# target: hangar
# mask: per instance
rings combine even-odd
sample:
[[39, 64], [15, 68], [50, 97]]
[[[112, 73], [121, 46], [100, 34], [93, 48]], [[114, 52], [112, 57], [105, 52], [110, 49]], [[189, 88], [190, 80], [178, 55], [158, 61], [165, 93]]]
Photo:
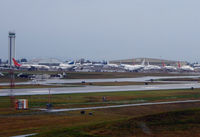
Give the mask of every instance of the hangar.
[[134, 59], [130, 59], [114, 60], [110, 61], [110, 63], [115, 64], [119, 64], [117, 65], [122, 64], [128, 64], [132, 65], [135, 64], [133, 65], [137, 64], [141, 64], [143, 60], [145, 60], [145, 64], [147, 64], [149, 61], [149, 64], [154, 65], [162, 66], [164, 62], [165, 65], [174, 66], [178, 66], [178, 62], [179, 62], [181, 66], [184, 65], [188, 64], [187, 63], [186, 61], [175, 61], [162, 59], [150, 58], [132, 58]]

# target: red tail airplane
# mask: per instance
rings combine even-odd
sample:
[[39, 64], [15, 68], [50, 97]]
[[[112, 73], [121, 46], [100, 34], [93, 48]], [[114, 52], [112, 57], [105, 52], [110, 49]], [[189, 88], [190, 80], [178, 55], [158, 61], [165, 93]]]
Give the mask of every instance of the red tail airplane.
[[20, 64], [13, 58], [12, 59], [13, 61], [15, 66], [18, 67], [20, 67], [22, 65]]
[[181, 65], [179, 61], [178, 62], [178, 68], [181, 68]]
[[162, 66], [165, 67], [166, 66], [164, 62], [162, 62]]

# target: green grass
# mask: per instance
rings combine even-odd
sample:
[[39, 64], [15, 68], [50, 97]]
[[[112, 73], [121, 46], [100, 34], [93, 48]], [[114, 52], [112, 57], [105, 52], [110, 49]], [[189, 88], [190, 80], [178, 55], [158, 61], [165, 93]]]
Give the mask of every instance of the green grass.
[[200, 81], [200, 78], [166, 78], [164, 79], [158, 79], [155, 81]]
[[152, 135], [162, 135], [163, 133], [167, 133], [172, 135], [173, 136], [177, 136], [177, 132], [180, 134], [186, 132], [191, 134], [194, 133], [194, 130], [197, 130], [198, 134], [200, 131], [196, 129], [200, 129], [200, 109], [187, 109], [189, 110], [176, 111], [161, 113], [134, 118], [128, 118], [120, 119], [112, 121], [106, 121], [89, 124], [87, 125], [68, 128], [54, 129], [52, 129], [46, 132], [44, 132], [34, 136], [35, 137], [42, 137], [46, 136], [53, 137], [70, 137], [87, 136], [91, 137], [100, 136], [119, 136], [119, 137], [135, 135], [137, 136]]
[[[10, 78], [6, 78], [2, 77], [4, 78], [0, 77], [0, 82], [3, 83], [9, 83], [10, 82]], [[23, 78], [15, 78], [15, 82], [25, 82], [29, 81], [29, 79]]]
[[[65, 136], [69, 137], [86, 136], [90, 137], [101, 136], [131, 136], [133, 133], [139, 136], [147, 135], [142, 131], [142, 127], [147, 126], [152, 134], [157, 134], [162, 135], [164, 131], [171, 133], [178, 131], [182, 132], [190, 127], [198, 127], [197, 131], [200, 131], [199, 120], [197, 117], [200, 113], [198, 107], [200, 103], [167, 104], [162, 105], [139, 106], [135, 107], [113, 108], [93, 110], [86, 110], [86, 115], [81, 115], [80, 111], [76, 111], [53, 113], [48, 113], [33, 109], [34, 108], [44, 108], [48, 102], [48, 95], [36, 95], [32, 96], [15, 96], [16, 99], [28, 99], [29, 101], [30, 110], [10, 110], [10, 101], [9, 97], [0, 97], [0, 123], [2, 123], [0, 136], [4, 135], [8, 136], [32, 133], [42, 133], [36, 136], [59, 136], [57, 137]], [[58, 95], [52, 95], [51, 101], [55, 109], [56, 108], [70, 108], [77, 107], [96, 106], [118, 104], [164, 101], [175, 100], [200, 99], [200, 89], [188, 90], [190, 89], [181, 89], [179, 90], [171, 90], [149, 91], [131, 91], [117, 92], [95, 93], [62, 94]], [[106, 96], [108, 100], [107, 102], [102, 102], [102, 96]], [[92, 116], [88, 115], [89, 112], [94, 112]], [[174, 111], [167, 113], [159, 113], [162, 112], [167, 112], [169, 111]], [[190, 109], [195, 107], [194, 111]], [[185, 109], [189, 109], [191, 110], [183, 111]], [[195, 118], [198, 121], [195, 123]]]
[[[171, 90], [149, 91], [132, 91], [114, 92], [92, 93], [87, 93], [65, 94], [58, 94], [52, 95], [50, 96], [51, 102], [55, 108], [70, 108], [78, 107], [99, 106], [106, 105], [127, 104], [136, 103], [147, 102], [164, 101], [177, 100], [196, 99], [200, 99], [200, 89], [196, 89], [192, 90], [188, 89], [181, 89], [177, 90]], [[26, 96], [15, 96], [15, 99], [28, 99], [30, 108], [42, 107], [46, 107], [46, 105], [48, 102], [49, 95], [28, 95]], [[7, 108], [10, 104], [10, 98], [8, 97], [0, 97], [0, 108]], [[107, 100], [106, 102], [103, 102], [102, 99], [103, 96], [105, 96]]]
[[[46, 137], [44, 136], [53, 137], [101, 137], [97, 135], [92, 135], [88, 133], [75, 129], [71, 128], [67, 128], [63, 130], [63, 129], [52, 131], [46, 132], [47, 133], [42, 133], [38, 135], [35, 136], [39, 137]], [[58, 133], [59, 131], [59, 135]]]

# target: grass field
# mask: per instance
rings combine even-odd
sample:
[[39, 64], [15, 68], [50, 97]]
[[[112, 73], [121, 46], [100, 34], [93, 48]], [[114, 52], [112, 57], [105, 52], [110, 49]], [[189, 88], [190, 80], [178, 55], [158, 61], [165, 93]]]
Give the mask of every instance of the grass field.
[[[164, 101], [172, 101], [177, 100], [192, 99], [196, 99], [200, 98], [200, 89], [196, 89], [192, 90], [190, 89], [184, 90], [171, 90], [151, 91], [131, 91], [117, 92], [91, 93], [67, 94], [65, 94], [51, 95], [51, 102], [55, 108], [66, 108], [83, 107], [94, 106], [99, 105], [97, 106], [108, 105], [122, 104], [139, 103], [147, 102]], [[29, 96], [15, 96], [16, 100], [21, 98], [30, 100], [29, 101], [29, 106], [32, 108], [36, 108], [41, 107], [39, 108], [44, 108], [48, 101], [48, 95], [33, 95]], [[9, 106], [9, 97], [0, 97], [0, 109]], [[106, 97], [106, 101], [101, 100], [104, 97]]]
[[[85, 115], [81, 115], [79, 111], [56, 113], [52, 114], [44, 113], [35, 113], [31, 115], [24, 114], [20, 115], [1, 116], [0, 121], [2, 124], [1, 129], [0, 136], [5, 136], [25, 134], [34, 133], [41, 133], [36, 136], [45, 137], [66, 137], [83, 136], [87, 135], [92, 136], [122, 136], [120, 137], [129, 136], [150, 136], [148, 135], [157, 136], [161, 136], [166, 133], [166, 137], [168, 135], [179, 136], [187, 134], [187, 136], [192, 135], [194, 131], [198, 133], [199, 129], [199, 107], [200, 103], [187, 103], [183, 104], [159, 105], [152, 106], [131, 107], [111, 109], [93, 110], [88, 110]], [[88, 115], [89, 112], [93, 112], [93, 115]], [[145, 127], [148, 127], [147, 133]], [[187, 111], [192, 113], [186, 114]], [[175, 111], [174, 114], [170, 111]], [[171, 120], [168, 122], [169, 118]], [[174, 125], [172, 124], [177, 123]], [[171, 114], [171, 116], [168, 115]], [[182, 114], [182, 116], [179, 115]]]
[[[10, 81], [10, 79], [8, 78], [4, 78], [0, 77], [0, 83], [9, 83]], [[15, 82], [25, 82], [29, 80], [25, 78], [15, 78]]]
[[157, 81], [198, 81], [199, 83], [200, 79], [200, 78], [167, 78], [165, 79], [157, 79]]
[[[196, 89], [192, 90], [190, 89], [187, 89], [183, 90], [172, 90], [150, 91], [132, 91], [114, 92], [92, 93], [88, 93], [66, 94], [57, 94], [51, 95], [51, 103], [53, 104], [54, 108], [70, 108], [81, 107], [109, 105], [121, 104], [140, 103], [146, 102], [167, 101], [181, 100], [190, 99], [199, 99], [200, 97], [200, 89]], [[30, 108], [39, 108], [37, 107], [43, 108], [45, 107], [48, 101], [48, 95], [31, 95], [27, 96], [15, 96], [16, 100], [21, 98], [29, 100], [29, 104]], [[10, 103], [9, 97], [0, 97], [0, 109], [4, 108], [4, 109], [8, 107]], [[106, 101], [103, 101], [102, 97], [106, 97]], [[0, 113], [2, 113], [1, 110]]]
[[[35, 133], [42, 133], [36, 136], [84, 136], [152, 136], [160, 136], [163, 134], [174, 136], [178, 134], [183, 135], [187, 135], [191, 132], [189, 131], [182, 130], [190, 127], [188, 126], [196, 127], [190, 131], [194, 131], [200, 127], [198, 119], [195, 124], [193, 119], [196, 119], [200, 112], [199, 107], [200, 103], [167, 104], [163, 105], [143, 106], [105, 109], [93, 110], [87, 110], [85, 115], [81, 115], [79, 111], [53, 113], [49, 113], [37, 110], [36, 108], [44, 108], [48, 102], [48, 95], [36, 95], [32, 96], [16, 96], [15, 99], [28, 99], [30, 110], [15, 110], [10, 108], [10, 97], [0, 97], [0, 136], [5, 136]], [[150, 91], [133, 91], [98, 93], [67, 94], [57, 95], [51, 95], [51, 102], [55, 108], [68, 108], [92, 106], [123, 104], [147, 102], [169, 101], [195, 99], [200, 99], [200, 89], [189, 90], [188, 88], [184, 90], [172, 90]], [[174, 119], [176, 123], [184, 122], [181, 124], [173, 125]], [[102, 98], [104, 95], [107, 101], [103, 102]], [[88, 115], [89, 111], [93, 113], [93, 115]], [[176, 130], [172, 130], [176, 127]]]
[[161, 137], [159, 136], [166, 137], [175, 137], [179, 136], [182, 137], [199, 136], [200, 132], [200, 116], [199, 118], [200, 113], [200, 109], [185, 109], [187, 110], [182, 110], [167, 112], [165, 112], [143, 116], [127, 118], [123, 118], [115, 120], [103, 122], [88, 124], [83, 126], [64, 128], [56, 128], [50, 131], [43, 132], [38, 135], [35, 136], [38, 137], [42, 137], [46, 136], [51, 137], [57, 136], [58, 137], [72, 137], [70, 136], [77, 137], [83, 136], [92, 137], [100, 137], [104, 136], [107, 137], [111, 136], [118, 137], [127, 137], [132, 136], [130, 137], [146, 136]]
[[[119, 120], [103, 123], [91, 125], [84, 127], [77, 129], [79, 130], [73, 129], [68, 129], [72, 131], [71, 135], [76, 135], [76, 137], [77, 130], [80, 135], [85, 133], [86, 135], [88, 134], [94, 136], [122, 136], [120, 137], [129, 136], [163, 136], [161, 137], [168, 136], [175, 136], [173, 137], [182, 136], [199, 136], [200, 132], [199, 130], [200, 128], [200, 117], [199, 119], [200, 110], [196, 109], [192, 110], [188, 109], [189, 110], [179, 111], [175, 111], [156, 114], [141, 117], [124, 119], [123, 120]], [[66, 135], [66, 132], [62, 132], [58, 131], [56, 135], [62, 134]], [[47, 135], [52, 135], [53, 131]]]
[[131, 78], [135, 77], [150, 76], [174, 76], [189, 75], [187, 74], [180, 74], [164, 73], [145, 73], [129, 72], [69, 72], [68, 71], [66, 79], [67, 78], [72, 79], [79, 79], [98, 78], [96, 79], [101, 78]]

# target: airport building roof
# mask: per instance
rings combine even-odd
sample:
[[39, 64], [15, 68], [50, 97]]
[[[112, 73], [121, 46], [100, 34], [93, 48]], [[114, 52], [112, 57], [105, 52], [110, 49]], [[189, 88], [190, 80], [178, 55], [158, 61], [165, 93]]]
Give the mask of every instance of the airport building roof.
[[134, 58], [132, 59], [128, 59], [116, 60], [110, 61], [110, 63], [117, 64], [132, 64], [130, 65], [135, 64], [140, 64], [144, 61], [142, 60], [145, 60], [145, 64], [147, 64], [149, 62], [150, 65], [157, 65], [162, 66], [164, 62], [165, 65], [176, 66], [177, 66], [178, 62], [180, 62], [181, 65], [185, 65], [188, 63], [185, 61], [180, 61], [167, 60], [163, 59], [149, 58]]
[[60, 64], [61, 63], [63, 62], [59, 60], [54, 58], [49, 58], [51, 59], [34, 59], [30, 61], [29, 62], [29, 63], [34, 64], [44, 65], [51, 66], [56, 66]]

